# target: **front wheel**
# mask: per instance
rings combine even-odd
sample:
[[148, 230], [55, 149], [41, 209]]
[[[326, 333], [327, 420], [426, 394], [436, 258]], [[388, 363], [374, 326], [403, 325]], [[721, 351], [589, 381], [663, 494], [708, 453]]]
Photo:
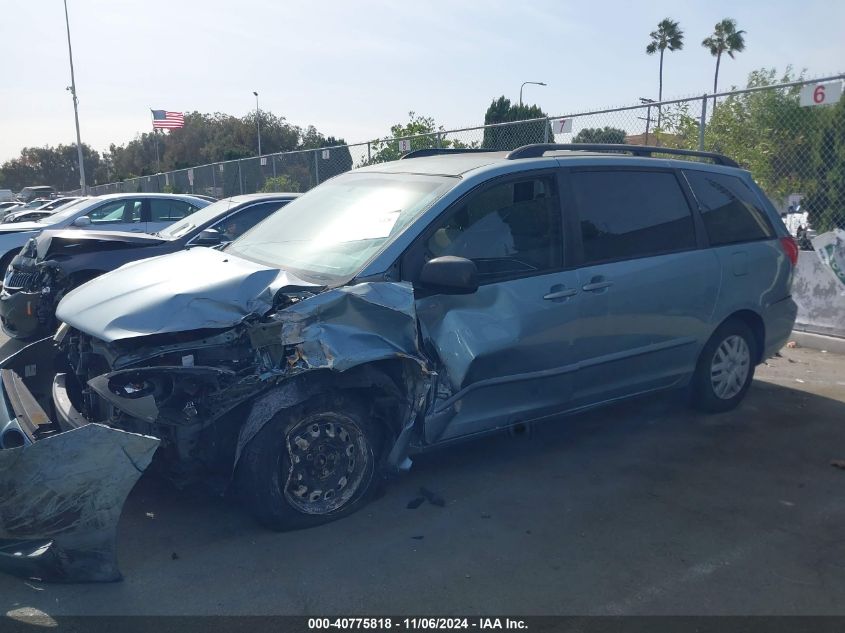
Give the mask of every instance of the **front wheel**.
[[352, 513], [366, 503], [375, 484], [377, 459], [380, 451], [381, 438], [380, 427], [371, 417], [367, 409], [356, 399], [344, 394], [331, 394], [318, 397], [277, 413], [245, 448], [238, 465], [238, 490], [247, 508], [263, 524], [275, 530], [297, 529], [321, 524]]
[[753, 379], [757, 354], [756, 341], [751, 330], [744, 322], [737, 320], [730, 320], [719, 327], [702, 350], [692, 382], [692, 404], [698, 409], [709, 412], [723, 412], [735, 408], [745, 396]]

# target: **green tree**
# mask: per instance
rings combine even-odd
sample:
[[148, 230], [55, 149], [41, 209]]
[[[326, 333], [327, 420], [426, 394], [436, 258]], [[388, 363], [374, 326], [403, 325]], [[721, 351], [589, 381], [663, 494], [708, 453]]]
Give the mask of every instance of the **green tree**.
[[370, 159], [365, 161], [361, 164], [373, 164], [400, 159], [403, 153], [399, 146], [399, 140], [406, 139], [410, 141], [410, 151], [422, 149], [439, 148], [460, 148], [470, 146], [457, 140], [445, 138], [445, 129], [441, 126], [437, 126], [433, 118], [424, 116], [412, 111], [408, 113], [409, 120], [406, 124], [398, 123], [390, 127], [390, 137], [370, 141]]
[[487, 125], [525, 121], [525, 123], [484, 128], [482, 147], [493, 150], [511, 150], [524, 145], [536, 143], [554, 142], [555, 137], [549, 122], [532, 120], [546, 118], [546, 114], [536, 105], [523, 105], [513, 104], [506, 97], [502, 96], [492, 101], [485, 114], [484, 123]]
[[[71, 191], [79, 188], [78, 155], [76, 145], [60, 145], [54, 147], [50, 146], [38, 147], [26, 147], [22, 149], [19, 157], [4, 162], [0, 170], [7, 187], [17, 191], [28, 185], [51, 185], [59, 191]], [[100, 154], [87, 145], [83, 144], [83, 160], [88, 184], [96, 184], [98, 177], [102, 174]]]
[[298, 182], [292, 178], [286, 175], [267, 178], [261, 191], [265, 193], [288, 192], [298, 192], [301, 190]]
[[[742, 52], [745, 48], [745, 41], [744, 39], [745, 31], [736, 29], [737, 24], [735, 20], [730, 18], [725, 18], [715, 25], [713, 34], [706, 38], [702, 42], [702, 46], [708, 49], [716, 59], [713, 89], [714, 94], [718, 92], [718, 79], [721, 57], [723, 53], [727, 53], [730, 58], [734, 58], [735, 53]], [[716, 102], [716, 97], [714, 97], [714, 109]]]
[[[806, 193], [814, 188], [816, 180], [812, 167], [823, 119], [826, 115], [825, 108], [810, 108], [799, 106], [799, 87], [775, 89], [729, 96], [717, 105], [705, 128], [705, 149], [724, 153], [752, 172], [754, 178], [776, 205], [781, 205], [790, 193]], [[803, 77], [794, 75], [790, 67], [779, 79], [774, 69], [762, 69], [749, 74], [747, 88], [753, 88], [797, 81]]]
[[809, 188], [809, 194], [803, 203], [809, 214], [809, 224], [819, 233], [837, 228], [845, 228], [845, 100], [840, 99], [839, 103], [832, 107], [811, 108], [818, 111], [820, 123], [817, 139], [813, 146], [812, 159], [812, 171], [814, 179]]
[[615, 144], [625, 144], [626, 130], [606, 126], [602, 128], [582, 128], [579, 132], [573, 139], [573, 143], [592, 143]]
[[[658, 28], [650, 33], [651, 40], [645, 49], [648, 56], [659, 52], [659, 84], [658, 101], [662, 101], [664, 54], [666, 50], [673, 51], [682, 49], [684, 35], [677, 21], [673, 21], [668, 17], [658, 23]], [[661, 109], [659, 106], [658, 111], [658, 128], [661, 123]]]

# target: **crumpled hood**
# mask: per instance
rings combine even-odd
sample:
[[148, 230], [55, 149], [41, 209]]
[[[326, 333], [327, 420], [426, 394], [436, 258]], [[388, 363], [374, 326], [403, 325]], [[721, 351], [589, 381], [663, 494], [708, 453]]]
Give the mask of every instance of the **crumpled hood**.
[[114, 231], [92, 231], [63, 229], [44, 231], [36, 237], [37, 255], [39, 261], [58, 254], [74, 255], [78, 253], [162, 244], [166, 239], [143, 233], [122, 232]]
[[272, 308], [274, 295], [282, 288], [319, 288], [287, 272], [271, 268], [213, 249], [198, 247], [168, 255], [133, 262], [84, 284], [67, 295], [58, 305], [57, 318], [77, 329], [107, 342], [145, 335], [234, 326], [249, 314], [263, 314]]

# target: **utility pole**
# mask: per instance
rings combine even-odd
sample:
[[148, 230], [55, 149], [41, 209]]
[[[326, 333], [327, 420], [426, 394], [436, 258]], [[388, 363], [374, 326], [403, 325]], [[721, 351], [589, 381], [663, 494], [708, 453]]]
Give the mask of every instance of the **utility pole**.
[[71, 42], [67, 4], [67, 0], [64, 0], [64, 5], [66, 20], [67, 35], [71, 77], [71, 85], [67, 89], [71, 92], [73, 101], [77, 142], [78, 160], [81, 191], [82, 195], [87, 195], [87, 190], [86, 177], [84, 167], [83, 153], [80, 130], [78, 112], [78, 100], [76, 91]]
[[648, 105], [647, 110], [647, 116], [644, 118], [639, 116], [638, 118], [646, 121], [645, 138], [644, 145], [649, 145], [649, 131], [651, 118], [650, 117], [651, 104], [656, 102], [652, 99], [639, 97], [641, 103]]
[[260, 114], [258, 98], [258, 94], [256, 91], [252, 91], [256, 99], [256, 118], [257, 134], [258, 154], [259, 158], [261, 155], [261, 148], [260, 125]]

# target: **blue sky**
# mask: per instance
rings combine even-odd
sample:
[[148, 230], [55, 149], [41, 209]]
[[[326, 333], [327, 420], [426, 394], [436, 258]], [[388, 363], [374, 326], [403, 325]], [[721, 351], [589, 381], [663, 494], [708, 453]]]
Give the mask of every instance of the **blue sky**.
[[[679, 20], [686, 34], [685, 49], [666, 56], [663, 97], [698, 95], [711, 88], [714, 60], [700, 44], [718, 20], [732, 16], [747, 33], [747, 51], [722, 63], [719, 86], [743, 85], [749, 71], [765, 66], [783, 69], [788, 63], [814, 77], [845, 71], [845, 2], [813, 0], [582, 2], [524, 0], [393, 2], [375, 0], [300, 2], [281, 0], [69, 0], [83, 141], [102, 151], [111, 142], [124, 143], [150, 128], [149, 108], [245, 114], [255, 106], [252, 90], [260, 92], [261, 106], [301, 126], [313, 124], [321, 131], [353, 142], [387, 134], [391, 124], [406, 120], [410, 110], [430, 116], [447, 128], [478, 124], [491, 100], [503, 94], [516, 101], [522, 81], [545, 81], [548, 87], [525, 86], [525, 99], [553, 115], [636, 102], [638, 97], [657, 97], [658, 59], [644, 54], [649, 33], [664, 16]], [[63, 10], [61, 0], [3, 0], [0, 46], [4, 88], [0, 102], [0, 161], [16, 156], [22, 147], [74, 142], [74, 132]]]

